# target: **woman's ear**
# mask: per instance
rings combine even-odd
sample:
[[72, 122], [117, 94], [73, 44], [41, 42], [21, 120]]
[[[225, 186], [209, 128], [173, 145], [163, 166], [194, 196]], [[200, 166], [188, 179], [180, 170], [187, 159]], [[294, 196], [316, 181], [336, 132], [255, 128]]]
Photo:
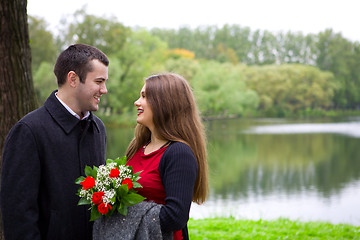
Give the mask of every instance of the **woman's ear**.
[[73, 71], [70, 71], [67, 76], [67, 82], [71, 88], [72, 87], [75, 88], [77, 86], [79, 79], [78, 75]]

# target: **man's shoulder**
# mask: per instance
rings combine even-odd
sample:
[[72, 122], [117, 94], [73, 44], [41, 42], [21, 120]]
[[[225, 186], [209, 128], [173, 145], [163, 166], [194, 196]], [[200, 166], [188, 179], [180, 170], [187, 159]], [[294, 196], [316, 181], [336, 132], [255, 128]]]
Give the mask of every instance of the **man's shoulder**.
[[102, 120], [93, 113], [92, 112], [92, 117], [93, 121], [97, 124], [97, 126], [103, 130], [105, 130], [105, 125]]
[[98, 123], [99, 123], [103, 124], [102, 120], [97, 116], [93, 113], [93, 120], [97, 122]]
[[49, 115], [43, 105], [42, 107], [39, 108], [32, 111], [28, 113], [22, 118], [19, 121], [19, 123], [34, 124], [36, 124], [37, 123], [47, 115]]
[[30, 125], [39, 123], [44, 117], [47, 114], [45, 109], [44, 106], [43, 106], [28, 113], [18, 121], [18, 124], [25, 124]]

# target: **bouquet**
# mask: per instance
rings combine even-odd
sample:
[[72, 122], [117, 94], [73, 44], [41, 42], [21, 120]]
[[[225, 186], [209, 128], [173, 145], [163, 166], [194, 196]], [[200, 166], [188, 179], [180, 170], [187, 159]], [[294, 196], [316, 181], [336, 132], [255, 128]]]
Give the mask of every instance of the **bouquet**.
[[79, 200], [78, 205], [90, 205], [91, 213], [90, 221], [93, 221], [99, 218], [103, 215], [110, 216], [116, 211], [123, 215], [127, 216], [127, 208], [144, 200], [145, 198], [135, 192], [134, 188], [143, 187], [137, 182], [140, 178], [139, 176], [141, 172], [133, 173], [133, 170], [131, 166], [126, 166], [126, 157], [113, 159], [109, 159], [106, 161], [106, 165], [102, 165], [92, 168], [88, 166], [85, 167], [85, 173], [86, 177], [82, 176], [76, 179], [75, 183], [81, 185], [77, 194], [81, 199]]

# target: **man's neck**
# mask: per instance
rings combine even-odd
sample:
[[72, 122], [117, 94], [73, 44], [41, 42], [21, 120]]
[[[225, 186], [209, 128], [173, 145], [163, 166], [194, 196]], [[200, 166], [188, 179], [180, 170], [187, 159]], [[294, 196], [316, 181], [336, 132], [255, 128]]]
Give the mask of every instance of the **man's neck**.
[[85, 118], [89, 117], [90, 113], [89, 111], [85, 112], [80, 112], [80, 114], [78, 114], [62, 99], [67, 99], [63, 97], [60, 96], [62, 95], [58, 93], [60, 92], [56, 92], [55, 95], [62, 105], [74, 116], [80, 120], [87, 119]]

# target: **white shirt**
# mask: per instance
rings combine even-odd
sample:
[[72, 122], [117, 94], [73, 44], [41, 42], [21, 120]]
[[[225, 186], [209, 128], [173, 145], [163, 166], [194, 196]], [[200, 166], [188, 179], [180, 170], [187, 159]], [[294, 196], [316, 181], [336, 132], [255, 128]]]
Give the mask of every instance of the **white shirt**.
[[88, 111], [84, 113], [84, 117], [81, 119], [79, 115], [76, 113], [67, 105], [57, 96], [57, 91], [55, 94], [56, 97], [65, 108], [74, 116], [80, 120], [83, 120], [89, 117], [90, 113], [89, 111]]

